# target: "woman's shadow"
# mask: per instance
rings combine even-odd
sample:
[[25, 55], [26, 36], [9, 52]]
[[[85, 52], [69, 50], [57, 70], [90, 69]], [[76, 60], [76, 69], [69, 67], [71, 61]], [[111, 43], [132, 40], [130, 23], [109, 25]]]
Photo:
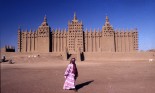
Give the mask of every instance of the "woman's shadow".
[[77, 85], [76, 84], [76, 89], [77, 91], [81, 88], [85, 86], [90, 84], [91, 83], [95, 81], [93, 80], [88, 81]]

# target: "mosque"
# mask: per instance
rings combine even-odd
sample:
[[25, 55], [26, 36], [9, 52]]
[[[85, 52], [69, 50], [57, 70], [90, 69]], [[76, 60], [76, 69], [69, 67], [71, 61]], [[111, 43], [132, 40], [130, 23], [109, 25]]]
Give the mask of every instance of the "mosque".
[[106, 16], [104, 25], [103, 25], [102, 29], [88, 30], [86, 29], [84, 32], [83, 24], [81, 20], [80, 22], [77, 18], [76, 14], [74, 12], [74, 15], [73, 20], [68, 22], [68, 28], [66, 29], [51, 29], [47, 22], [47, 20], [46, 16], [45, 16], [43, 21], [36, 31], [31, 31], [33, 30], [27, 31], [28, 30], [25, 31], [20, 28], [18, 30], [18, 52], [23, 52], [21, 53], [30, 52], [48, 53], [51, 52], [57, 52], [61, 53], [66, 51], [70, 54], [76, 54], [78, 51], [83, 52], [134, 52], [138, 51], [138, 34], [137, 29], [127, 30], [114, 30], [111, 24], [110, 24], [108, 16]]

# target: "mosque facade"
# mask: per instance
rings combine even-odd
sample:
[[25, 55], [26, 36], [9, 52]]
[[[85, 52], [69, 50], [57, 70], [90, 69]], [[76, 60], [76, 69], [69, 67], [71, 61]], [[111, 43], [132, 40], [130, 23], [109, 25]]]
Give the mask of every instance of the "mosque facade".
[[82, 21], [79, 21], [76, 16], [76, 14], [74, 14], [73, 20], [68, 22], [68, 28], [66, 29], [51, 29], [47, 22], [47, 20], [46, 16], [45, 16], [43, 21], [36, 31], [31, 31], [33, 30], [27, 31], [25, 31], [20, 28], [18, 30], [18, 52], [37, 52], [41, 53], [58, 52], [63, 52], [67, 51], [69, 54], [73, 54], [79, 52], [77, 51], [84, 52], [134, 52], [138, 51], [138, 33], [137, 29], [127, 30], [114, 30], [114, 29], [110, 23], [109, 20], [108, 16], [106, 16], [104, 25], [103, 25], [102, 29], [88, 30], [87, 29], [84, 31], [83, 25]]

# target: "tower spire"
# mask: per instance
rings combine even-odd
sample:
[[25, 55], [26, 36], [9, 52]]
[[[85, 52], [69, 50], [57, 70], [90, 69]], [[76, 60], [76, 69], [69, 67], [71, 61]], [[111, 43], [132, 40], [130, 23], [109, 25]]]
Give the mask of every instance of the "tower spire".
[[74, 12], [74, 20], [78, 19], [76, 17], [76, 12]]
[[78, 22], [76, 15], [76, 12], [74, 12], [74, 17], [72, 21], [73, 22]]
[[46, 13], [44, 17], [44, 22], [47, 22]]
[[21, 25], [18, 25], [18, 29], [20, 32], [21, 28]]
[[106, 22], [109, 22], [109, 19], [107, 15], [106, 18]]
[[113, 28], [109, 21], [109, 19], [107, 15], [105, 19], [105, 24], [103, 25], [102, 30], [103, 31], [108, 30], [106, 31], [113, 30]]
[[45, 14], [44, 19], [42, 23], [42, 26], [48, 26], [47, 19], [46, 15]]

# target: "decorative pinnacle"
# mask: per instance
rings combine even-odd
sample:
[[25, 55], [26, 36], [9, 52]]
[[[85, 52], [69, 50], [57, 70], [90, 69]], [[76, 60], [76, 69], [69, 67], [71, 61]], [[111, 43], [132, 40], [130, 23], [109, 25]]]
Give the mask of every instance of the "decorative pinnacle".
[[74, 12], [74, 20], [77, 20], [76, 16], [76, 12]]
[[107, 15], [106, 18], [106, 22], [109, 22], [109, 19]]
[[44, 21], [42, 22], [42, 26], [48, 26], [46, 14], [44, 17]]
[[44, 22], [47, 22], [46, 13], [44, 17]]
[[21, 30], [21, 25], [18, 25], [18, 30]]

